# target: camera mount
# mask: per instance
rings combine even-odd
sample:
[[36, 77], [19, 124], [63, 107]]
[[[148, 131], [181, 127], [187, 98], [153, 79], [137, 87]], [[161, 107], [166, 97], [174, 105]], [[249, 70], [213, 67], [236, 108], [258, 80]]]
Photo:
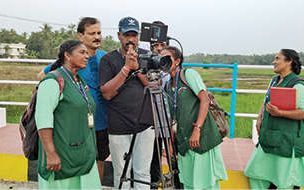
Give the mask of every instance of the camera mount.
[[[125, 163], [122, 174], [120, 180], [119, 189], [121, 189], [123, 183], [127, 181], [131, 181], [148, 185], [150, 185], [153, 189], [170, 187], [174, 187], [174, 178], [178, 173], [176, 152], [173, 144], [173, 140], [171, 132], [171, 126], [170, 115], [169, 111], [168, 104], [162, 95], [164, 94], [162, 89], [157, 80], [156, 82], [151, 82], [145, 89], [145, 94], [149, 93], [151, 99], [151, 103], [154, 123], [156, 137], [160, 137], [163, 139], [165, 152], [166, 152], [166, 160], [168, 164], [169, 168], [168, 174], [163, 174], [160, 168], [160, 173], [161, 179], [158, 183], [151, 183], [149, 182], [126, 177], [126, 175], [130, 161], [135, 141], [136, 137], [136, 134], [133, 134], [129, 150], [124, 157]], [[162, 150], [159, 149], [160, 141], [159, 143], [158, 138], [156, 138], [158, 156], [158, 160], [161, 167], [161, 154]], [[171, 159], [171, 154], [169, 148], [171, 144], [172, 150], [173, 148], [172, 155]], [[173, 161], [176, 164], [172, 164]]]

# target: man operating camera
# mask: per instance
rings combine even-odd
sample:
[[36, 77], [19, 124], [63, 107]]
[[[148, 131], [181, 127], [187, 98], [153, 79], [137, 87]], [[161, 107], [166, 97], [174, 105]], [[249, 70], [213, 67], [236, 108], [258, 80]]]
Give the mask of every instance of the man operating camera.
[[[143, 181], [150, 182], [150, 166], [153, 150], [154, 132], [151, 128], [153, 121], [150, 98], [145, 96], [150, 95], [144, 93], [144, 88], [148, 83], [146, 76], [135, 71], [139, 69], [138, 54], [146, 54], [145, 50], [138, 48], [138, 42], [139, 24], [137, 20], [131, 17], [125, 17], [120, 20], [119, 27], [118, 38], [122, 47], [107, 54], [101, 59], [100, 66], [100, 81], [101, 85], [100, 89], [104, 98], [108, 101], [108, 124], [109, 142], [114, 172], [114, 187], [117, 188], [119, 184], [125, 162], [123, 158], [125, 153], [129, 150], [130, 145], [133, 134], [137, 134], [132, 154], [132, 161], [130, 165], [133, 167], [134, 179]], [[151, 186], [134, 182], [134, 189], [149, 189]], [[130, 189], [130, 182], [124, 182], [121, 189]], [[127, 179], [130, 175], [130, 166], [127, 172]]]

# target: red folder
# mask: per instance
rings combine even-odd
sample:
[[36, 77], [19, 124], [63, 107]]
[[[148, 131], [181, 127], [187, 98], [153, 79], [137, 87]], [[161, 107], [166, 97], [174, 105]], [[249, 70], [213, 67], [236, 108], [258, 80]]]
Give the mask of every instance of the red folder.
[[271, 87], [270, 90], [270, 103], [273, 105], [277, 106], [279, 109], [284, 110], [295, 110], [296, 108], [296, 89], [294, 88], [275, 87]]

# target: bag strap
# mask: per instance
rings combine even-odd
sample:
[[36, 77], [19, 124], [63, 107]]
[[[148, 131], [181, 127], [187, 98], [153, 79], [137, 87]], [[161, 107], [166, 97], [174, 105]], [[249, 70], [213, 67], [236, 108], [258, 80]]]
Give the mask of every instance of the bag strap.
[[186, 79], [185, 75], [186, 69], [184, 68], [183, 67], [180, 71], [180, 78], [182, 83], [191, 89]]
[[60, 93], [59, 95], [60, 97], [62, 93], [64, 88], [64, 79], [60, 71], [58, 70], [56, 70], [49, 72], [56, 76], [56, 81], [58, 82], [59, 86]]
[[191, 88], [189, 84], [186, 79], [185, 74], [185, 73], [187, 69], [183, 68], [180, 70], [180, 79], [183, 84], [188, 87], [193, 94], [197, 97], [197, 96]]
[[[211, 104], [214, 108], [224, 112], [226, 116], [227, 115], [229, 114], [223, 109], [224, 108], [219, 107], [217, 103], [215, 103], [216, 101], [214, 95], [207, 90], [206, 90], [208, 97], [210, 101], [210, 106]], [[195, 96], [197, 96], [194, 92], [190, 87], [186, 79], [185, 75], [186, 69], [183, 68], [180, 72], [180, 78], [183, 84], [187, 86]]]

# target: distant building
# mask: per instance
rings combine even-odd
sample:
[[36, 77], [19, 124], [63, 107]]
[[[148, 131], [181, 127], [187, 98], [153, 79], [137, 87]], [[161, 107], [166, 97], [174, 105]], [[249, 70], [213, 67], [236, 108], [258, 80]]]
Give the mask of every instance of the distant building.
[[0, 43], [0, 56], [6, 55], [6, 57], [11, 58], [21, 58], [19, 57], [25, 53], [25, 49], [26, 45], [21, 43], [15, 44], [4, 43]]

